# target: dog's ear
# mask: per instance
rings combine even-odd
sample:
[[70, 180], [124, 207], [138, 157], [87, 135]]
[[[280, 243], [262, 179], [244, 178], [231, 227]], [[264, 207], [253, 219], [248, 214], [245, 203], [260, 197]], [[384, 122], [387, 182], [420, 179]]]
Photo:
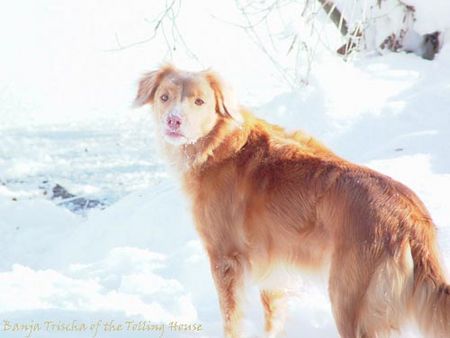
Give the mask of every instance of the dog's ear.
[[172, 65], [168, 64], [163, 66], [158, 70], [152, 71], [147, 73], [142, 76], [139, 82], [137, 95], [134, 101], [134, 106], [139, 107], [144, 105], [148, 103], [151, 104], [153, 103], [155, 93], [162, 79], [168, 74], [174, 71], [175, 69]]
[[206, 70], [205, 75], [210, 85], [214, 92], [216, 103], [216, 111], [220, 116], [231, 118], [241, 123], [242, 119], [240, 112], [239, 106], [233, 91], [227, 84], [225, 84], [218, 74], [210, 70]]

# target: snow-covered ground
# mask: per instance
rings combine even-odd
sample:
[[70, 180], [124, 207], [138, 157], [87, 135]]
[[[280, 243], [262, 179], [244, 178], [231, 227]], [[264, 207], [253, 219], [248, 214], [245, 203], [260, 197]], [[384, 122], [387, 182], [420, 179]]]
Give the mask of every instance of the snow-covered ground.
[[[39, 3], [21, 0], [0, 11], [1, 62], [0, 101], [0, 337], [149, 337], [221, 337], [221, 321], [207, 259], [193, 227], [187, 204], [175, 179], [171, 177], [156, 149], [148, 108], [131, 110], [136, 81], [141, 73], [162, 61], [162, 52], [153, 42], [120, 51], [107, 51], [118, 46], [113, 33], [118, 33], [123, 44], [145, 38], [152, 29], [143, 19], [160, 12], [151, 1], [135, 1], [125, 9], [120, 1], [79, 2], [65, 3], [49, 0]], [[325, 52], [321, 54], [313, 68], [308, 86], [293, 90], [281, 82], [279, 75], [272, 65], [239, 29], [211, 17], [212, 10], [232, 14], [232, 8], [219, 1], [211, 1], [203, 8], [198, 2], [179, 23], [187, 32], [186, 40], [205, 66], [214, 65], [234, 86], [240, 99], [262, 117], [291, 129], [302, 129], [316, 136], [342, 156], [385, 173], [407, 184], [424, 200], [438, 227], [438, 238], [444, 264], [450, 270], [450, 69], [450, 45], [446, 45], [432, 63], [411, 54], [361, 55], [347, 64]], [[326, 293], [326, 279], [309, 277], [293, 286], [293, 299], [286, 329], [288, 337], [338, 337]], [[75, 196], [102, 202], [96, 208], [71, 211], [61, 198], [52, 198], [57, 183]], [[250, 289], [246, 328], [254, 336], [261, 337], [262, 318], [255, 289]], [[204, 21], [188, 30], [189, 20], [201, 6]], [[174, 323], [202, 324], [200, 332], [192, 325], [188, 331], [175, 331]], [[183, 66], [193, 66], [181, 50], [173, 59]], [[63, 326], [74, 322], [80, 331], [65, 332]], [[415, 328], [407, 328], [401, 337], [416, 337]], [[15, 323], [29, 324], [18, 331], [6, 330]], [[220, 42], [212, 33], [225, 32]], [[138, 327], [139, 321], [146, 321], [147, 328]]]

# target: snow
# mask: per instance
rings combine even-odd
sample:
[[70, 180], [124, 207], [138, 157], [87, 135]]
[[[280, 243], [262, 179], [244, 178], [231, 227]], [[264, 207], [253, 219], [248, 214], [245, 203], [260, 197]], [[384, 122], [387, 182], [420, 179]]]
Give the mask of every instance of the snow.
[[[160, 337], [161, 331], [132, 330], [127, 321], [165, 324], [164, 337], [221, 337], [221, 319], [207, 258], [194, 228], [187, 201], [157, 150], [148, 109], [130, 109], [139, 75], [168, 58], [160, 35], [155, 41], [119, 51], [109, 51], [118, 47], [115, 32], [123, 45], [146, 39], [154, 27], [145, 20], [162, 11], [164, 2], [135, 1], [124, 7], [120, 1], [82, 1], [64, 4], [54, 0], [35, 2], [19, 0], [0, 10], [1, 63], [0, 96], [0, 236], [0, 337], [24, 337], [27, 332], [5, 332], [4, 321], [42, 325], [30, 337], [45, 338], [69, 335], [77, 338], [92, 337], [99, 322], [97, 337]], [[180, 67], [197, 68], [213, 66], [233, 85], [241, 102], [266, 119], [290, 129], [302, 129], [316, 136], [342, 156], [387, 174], [410, 186], [426, 204], [438, 227], [438, 241], [444, 265], [450, 270], [450, 211], [447, 198], [450, 184], [450, 49], [447, 44], [431, 63], [411, 54], [359, 55], [347, 63], [320, 49], [311, 72], [308, 86], [294, 89], [283, 82], [279, 72], [240, 29], [224, 22], [238, 20], [237, 11], [232, 2], [211, 1], [182, 8], [178, 24], [186, 33], [184, 38], [199, 60], [194, 62], [181, 47], [171, 57]], [[338, 337], [326, 292], [326, 276], [308, 276], [300, 281], [291, 275], [294, 282], [291, 287], [292, 299], [286, 330], [287, 337], [297, 337], [300, 331], [304, 337]], [[444, 1], [432, 0], [438, 7], [426, 6], [415, 24], [419, 32], [450, 29], [448, 7]], [[62, 200], [51, 198], [52, 189], [57, 183], [76, 196], [103, 202], [96, 208], [73, 213]], [[249, 287], [247, 329], [251, 336], [261, 336], [262, 316], [256, 289]], [[85, 323], [90, 327], [84, 332], [59, 332], [46, 329], [43, 323], [49, 320], [59, 323]], [[202, 323], [202, 331], [173, 332], [169, 324], [174, 321], [190, 324]], [[414, 327], [407, 327], [401, 337], [418, 337]], [[107, 330], [121, 323], [123, 328], [115, 332]], [[203, 18], [192, 25], [193, 16]]]
[[445, 31], [449, 29], [448, 21], [448, 17], [450, 14], [450, 4], [446, 1], [433, 0], [426, 3], [416, 0], [402, 0], [402, 2], [408, 5], [413, 6], [416, 10], [416, 16], [415, 29], [418, 33], [423, 34], [438, 31]]

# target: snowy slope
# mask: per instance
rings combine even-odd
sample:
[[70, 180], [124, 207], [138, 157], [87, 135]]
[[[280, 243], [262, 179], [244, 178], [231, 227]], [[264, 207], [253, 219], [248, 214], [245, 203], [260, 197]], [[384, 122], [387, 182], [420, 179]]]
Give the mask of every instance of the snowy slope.
[[[103, 51], [116, 46], [114, 32], [118, 32], [123, 44], [145, 38], [151, 28], [143, 19], [161, 10], [147, 1], [135, 1], [125, 10], [119, 1], [79, 2], [68, 4], [47, 0], [39, 4], [21, 0], [0, 11], [2, 50], [0, 89], [0, 239], [0, 337], [25, 337], [27, 332], [7, 332], [3, 322], [41, 324], [40, 330], [32, 333], [31, 337], [93, 337], [96, 323], [101, 320], [96, 337], [160, 337], [162, 332], [127, 329], [126, 321], [166, 323], [164, 337], [221, 337], [221, 321], [207, 259], [193, 227], [187, 203], [175, 179], [171, 177], [154, 145], [152, 124], [147, 109], [130, 110], [136, 79], [142, 71], [154, 67], [163, 59], [156, 42], [116, 53]], [[216, 20], [209, 15], [215, 11], [234, 18], [233, 6], [217, 2], [193, 5], [180, 19], [187, 32], [186, 39], [198, 55], [202, 66], [214, 65], [234, 85], [241, 101], [262, 117], [291, 129], [302, 129], [315, 135], [342, 156], [385, 173], [409, 185], [424, 200], [438, 227], [438, 238], [444, 264], [450, 272], [450, 211], [448, 197], [450, 185], [450, 48], [445, 47], [432, 63], [409, 54], [390, 54], [382, 56], [360, 56], [348, 64], [322, 53], [311, 74], [310, 85], [294, 91], [282, 83], [274, 68], [237, 28]], [[338, 337], [326, 293], [326, 277], [307, 277], [292, 286], [293, 299], [286, 329], [287, 337]], [[60, 184], [76, 195], [104, 201], [104, 207], [74, 214], [44, 193], [55, 184]], [[262, 319], [255, 288], [250, 290], [246, 330], [253, 336], [261, 337]], [[42, 323], [49, 321], [95, 325], [81, 332], [63, 333], [46, 329]], [[168, 325], [173, 321], [203, 324], [201, 332], [173, 332]], [[201, 66], [180, 52], [173, 58], [182, 66]], [[205, 22], [189, 28], [193, 13], [200, 13]], [[125, 325], [117, 332], [104, 331], [110, 321]], [[416, 337], [415, 328], [407, 328], [402, 337]], [[215, 38], [214, 31], [222, 33], [222, 39]], [[24, 53], [36, 55], [31, 61]]]

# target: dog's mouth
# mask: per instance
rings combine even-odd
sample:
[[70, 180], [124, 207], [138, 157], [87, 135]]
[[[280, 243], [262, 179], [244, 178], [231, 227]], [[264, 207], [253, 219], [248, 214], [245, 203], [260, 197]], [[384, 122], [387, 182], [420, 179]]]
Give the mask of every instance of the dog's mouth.
[[183, 144], [187, 142], [187, 138], [178, 128], [177, 130], [165, 129], [164, 133], [164, 137], [166, 141], [167, 142], [174, 145], [179, 145]]
[[180, 132], [182, 131], [176, 130], [166, 130], [165, 132], [166, 136], [170, 137], [171, 138], [181, 138], [185, 136]]

